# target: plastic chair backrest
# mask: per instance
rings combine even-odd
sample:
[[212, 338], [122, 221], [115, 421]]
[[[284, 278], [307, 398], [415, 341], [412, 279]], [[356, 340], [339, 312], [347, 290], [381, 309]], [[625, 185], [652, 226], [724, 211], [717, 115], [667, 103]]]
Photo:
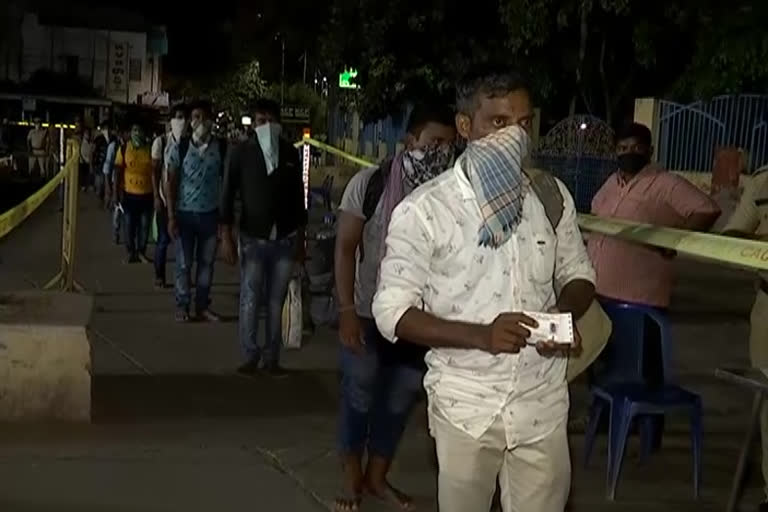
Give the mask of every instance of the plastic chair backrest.
[[641, 305], [611, 301], [601, 301], [602, 306], [613, 324], [613, 330], [605, 350], [602, 360], [606, 367], [605, 372], [597, 375], [598, 381], [621, 382], [645, 382], [643, 377], [644, 345], [647, 334], [648, 321], [658, 326], [661, 346], [664, 383], [673, 382], [672, 367], [671, 339], [668, 323], [664, 314], [652, 307]]

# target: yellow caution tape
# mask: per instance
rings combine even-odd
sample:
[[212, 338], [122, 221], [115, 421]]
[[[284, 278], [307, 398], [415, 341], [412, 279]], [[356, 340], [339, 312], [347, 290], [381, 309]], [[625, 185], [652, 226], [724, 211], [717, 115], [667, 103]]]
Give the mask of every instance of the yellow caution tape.
[[363, 167], [370, 167], [376, 165], [374, 162], [370, 162], [366, 160], [347, 153], [339, 149], [311, 138], [305, 138], [294, 144], [294, 147], [298, 148], [305, 144], [309, 145], [346, 159], [354, 163]]
[[583, 230], [616, 237], [642, 244], [674, 250], [679, 253], [761, 270], [768, 270], [768, 243], [758, 241], [742, 239], [707, 233], [702, 233], [650, 225], [612, 218], [601, 218], [591, 215], [579, 214], [579, 225]]
[[66, 175], [66, 169], [63, 169], [42, 187], [24, 201], [10, 210], [0, 215], [0, 240], [4, 237], [19, 225], [41, 205], [63, 180]]
[[[656, 226], [612, 218], [599, 218], [593, 215], [579, 214], [579, 225], [583, 230], [616, 237], [637, 243], [674, 250], [679, 253], [761, 270], [768, 270], [768, 243], [710, 234]], [[334, 154], [364, 167], [369, 167], [375, 164], [313, 139], [305, 139], [294, 144], [297, 148], [306, 143]]]

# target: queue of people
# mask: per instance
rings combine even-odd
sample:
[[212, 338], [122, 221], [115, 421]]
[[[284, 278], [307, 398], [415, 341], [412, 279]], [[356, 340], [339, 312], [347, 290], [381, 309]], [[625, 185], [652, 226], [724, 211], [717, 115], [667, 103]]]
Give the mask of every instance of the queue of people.
[[[570, 492], [570, 458], [566, 430], [569, 402], [565, 373], [568, 354], [578, 353], [581, 337], [574, 323], [575, 345], [562, 345], [556, 340], [531, 346], [528, 339], [537, 322], [526, 312], [570, 312], [574, 321], [583, 316], [594, 299], [642, 304], [666, 314], [674, 281], [673, 252], [592, 234], [585, 248], [571, 195], [560, 181], [554, 180], [562, 205], [556, 223], [550, 216], [551, 197], [544, 197], [526, 170], [529, 140], [527, 133], [533, 114], [529, 91], [520, 76], [503, 69], [488, 69], [469, 75], [457, 88], [455, 123], [438, 109], [415, 105], [404, 151], [377, 167], [359, 172], [348, 184], [340, 205], [335, 261], [336, 286], [339, 298], [342, 387], [339, 412], [338, 445], [344, 485], [335, 502], [336, 512], [359, 511], [364, 498], [383, 500], [402, 510], [413, 509], [412, 499], [386, 478], [408, 415], [423, 386], [426, 392], [430, 433], [435, 440], [438, 463], [438, 503], [441, 511], [489, 510], [499, 485], [502, 511], [562, 512]], [[722, 212], [715, 201], [686, 180], [652, 163], [651, 131], [635, 122], [616, 132], [617, 171], [607, 179], [592, 202], [592, 214], [693, 231], [709, 231]], [[766, 240], [768, 180], [756, 178], [725, 230], [727, 234]], [[753, 309], [750, 353], [755, 367], [768, 367], [766, 329], [768, 285], [762, 284]], [[659, 339], [648, 339], [645, 373], [650, 383], [663, 379]], [[768, 478], [768, 406], [762, 414], [764, 475]], [[454, 131], [468, 143], [462, 155], [453, 146]]]
[[[595, 300], [638, 303], [666, 313], [674, 280], [673, 253], [598, 235], [583, 241], [572, 196], [560, 181], [550, 177], [553, 188], [545, 198], [526, 168], [534, 110], [530, 92], [522, 76], [505, 68], [477, 69], [458, 84], [456, 107], [417, 103], [408, 119], [405, 149], [377, 166], [357, 173], [348, 184], [340, 204], [335, 254], [335, 276], [339, 305], [341, 390], [337, 439], [344, 485], [335, 502], [336, 512], [358, 511], [364, 499], [379, 499], [401, 510], [413, 510], [413, 499], [389, 480], [389, 472], [412, 408], [426, 390], [430, 435], [435, 439], [438, 464], [438, 503], [441, 511], [489, 510], [499, 485], [501, 509], [561, 512], [570, 493], [571, 465], [566, 427], [569, 407], [566, 367], [569, 354], [580, 351], [581, 336], [575, 324]], [[279, 104], [264, 100], [253, 106], [253, 134], [229, 147], [214, 136], [212, 104], [205, 102], [173, 106], [164, 132], [153, 139], [139, 120], [118, 136], [106, 122], [93, 135], [82, 134], [90, 149], [80, 156], [83, 168], [95, 169], [92, 185], [112, 214], [115, 242], [125, 244], [127, 264], [153, 263], [154, 286], [167, 289], [167, 252], [173, 244], [175, 321], [219, 322], [210, 297], [217, 254], [240, 269], [239, 336], [243, 357], [240, 374], [286, 376], [280, 365], [282, 338], [281, 315], [291, 277], [303, 262], [307, 220], [301, 167], [297, 152], [281, 133]], [[595, 215], [696, 231], [709, 231], [721, 213], [717, 203], [686, 181], [652, 163], [653, 150], [649, 128], [632, 123], [616, 132], [617, 168], [595, 196], [591, 209]], [[725, 230], [728, 235], [765, 239], [768, 187], [761, 178], [755, 181]], [[529, 342], [537, 323], [530, 312], [571, 313], [574, 341]], [[768, 284], [758, 293], [752, 318], [751, 353], [754, 364], [766, 366]], [[648, 380], [658, 380], [659, 353], [648, 354]], [[154, 255], [147, 255], [150, 226], [154, 219], [158, 231]], [[259, 311], [266, 306], [266, 338], [259, 340]], [[768, 447], [768, 407], [763, 414], [763, 444]], [[561, 204], [555, 220], [548, 207], [554, 196]], [[466, 150], [458, 152], [456, 139], [467, 141]], [[768, 481], [768, 454], [764, 448], [764, 473]]]
[[[274, 102], [262, 99], [253, 106], [254, 129], [251, 136], [233, 141], [218, 139], [213, 132], [214, 118], [211, 102], [201, 101], [172, 107], [163, 132], [151, 139], [149, 125], [142, 119], [131, 119], [121, 131], [116, 132], [110, 121], [101, 122], [90, 145], [90, 167], [95, 168], [93, 183], [101, 203], [111, 213], [114, 243], [126, 246], [126, 264], [152, 263], [155, 289], [169, 289], [167, 270], [168, 253], [172, 246], [176, 267], [172, 283], [176, 322], [219, 322], [221, 317], [212, 309], [211, 287], [217, 255], [221, 255], [227, 264], [240, 264], [241, 284], [239, 332], [244, 364], [237, 370], [248, 377], [262, 371], [277, 378], [286, 375], [279, 365], [282, 342], [281, 315], [290, 280], [303, 260], [304, 241], [307, 219], [302, 171], [297, 152], [281, 133], [280, 106]], [[262, 303], [262, 289], [266, 289], [267, 337], [259, 341], [259, 314]], [[153, 222], [156, 228], [154, 255], [147, 252]], [[238, 223], [235, 205], [236, 197], [240, 203]]]

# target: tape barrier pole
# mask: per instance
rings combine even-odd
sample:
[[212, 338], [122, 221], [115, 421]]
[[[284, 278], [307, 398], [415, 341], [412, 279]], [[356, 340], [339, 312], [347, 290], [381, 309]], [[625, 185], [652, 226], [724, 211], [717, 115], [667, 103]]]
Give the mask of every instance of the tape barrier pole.
[[61, 142], [66, 148], [66, 160], [62, 172], [65, 177], [64, 205], [62, 211], [61, 266], [60, 270], [43, 288], [50, 289], [57, 287], [63, 291], [84, 291], [83, 287], [74, 279], [74, 270], [79, 187], [79, 171], [78, 167], [79, 161], [80, 146], [77, 140], [64, 140], [64, 130], [60, 129]]
[[[579, 225], [582, 230], [616, 237], [633, 242], [673, 250], [686, 255], [704, 258], [719, 262], [760, 270], [768, 270], [768, 242], [748, 240], [707, 233], [701, 233], [632, 222], [613, 218], [600, 218], [592, 215], [578, 214]], [[369, 167], [375, 164], [313, 139], [306, 139], [296, 144], [307, 143], [341, 157], [363, 167]]]

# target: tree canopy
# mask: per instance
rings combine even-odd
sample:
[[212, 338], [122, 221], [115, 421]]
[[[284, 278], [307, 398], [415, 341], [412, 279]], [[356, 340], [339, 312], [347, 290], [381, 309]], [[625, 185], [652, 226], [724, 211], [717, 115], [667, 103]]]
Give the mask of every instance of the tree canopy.
[[558, 114], [585, 112], [616, 122], [630, 111], [633, 98], [640, 96], [665, 96], [688, 102], [722, 93], [764, 92], [768, 71], [768, 36], [762, 22], [768, 18], [768, 2], [695, 0], [477, 0], [470, 3], [439, 0], [415, 3], [405, 0], [334, 0], [321, 46], [330, 69], [357, 68], [360, 73], [360, 109], [365, 118], [377, 118], [398, 110], [404, 100], [429, 94], [449, 95], [456, 78], [472, 64], [489, 60], [505, 62], [528, 73], [537, 101]]

